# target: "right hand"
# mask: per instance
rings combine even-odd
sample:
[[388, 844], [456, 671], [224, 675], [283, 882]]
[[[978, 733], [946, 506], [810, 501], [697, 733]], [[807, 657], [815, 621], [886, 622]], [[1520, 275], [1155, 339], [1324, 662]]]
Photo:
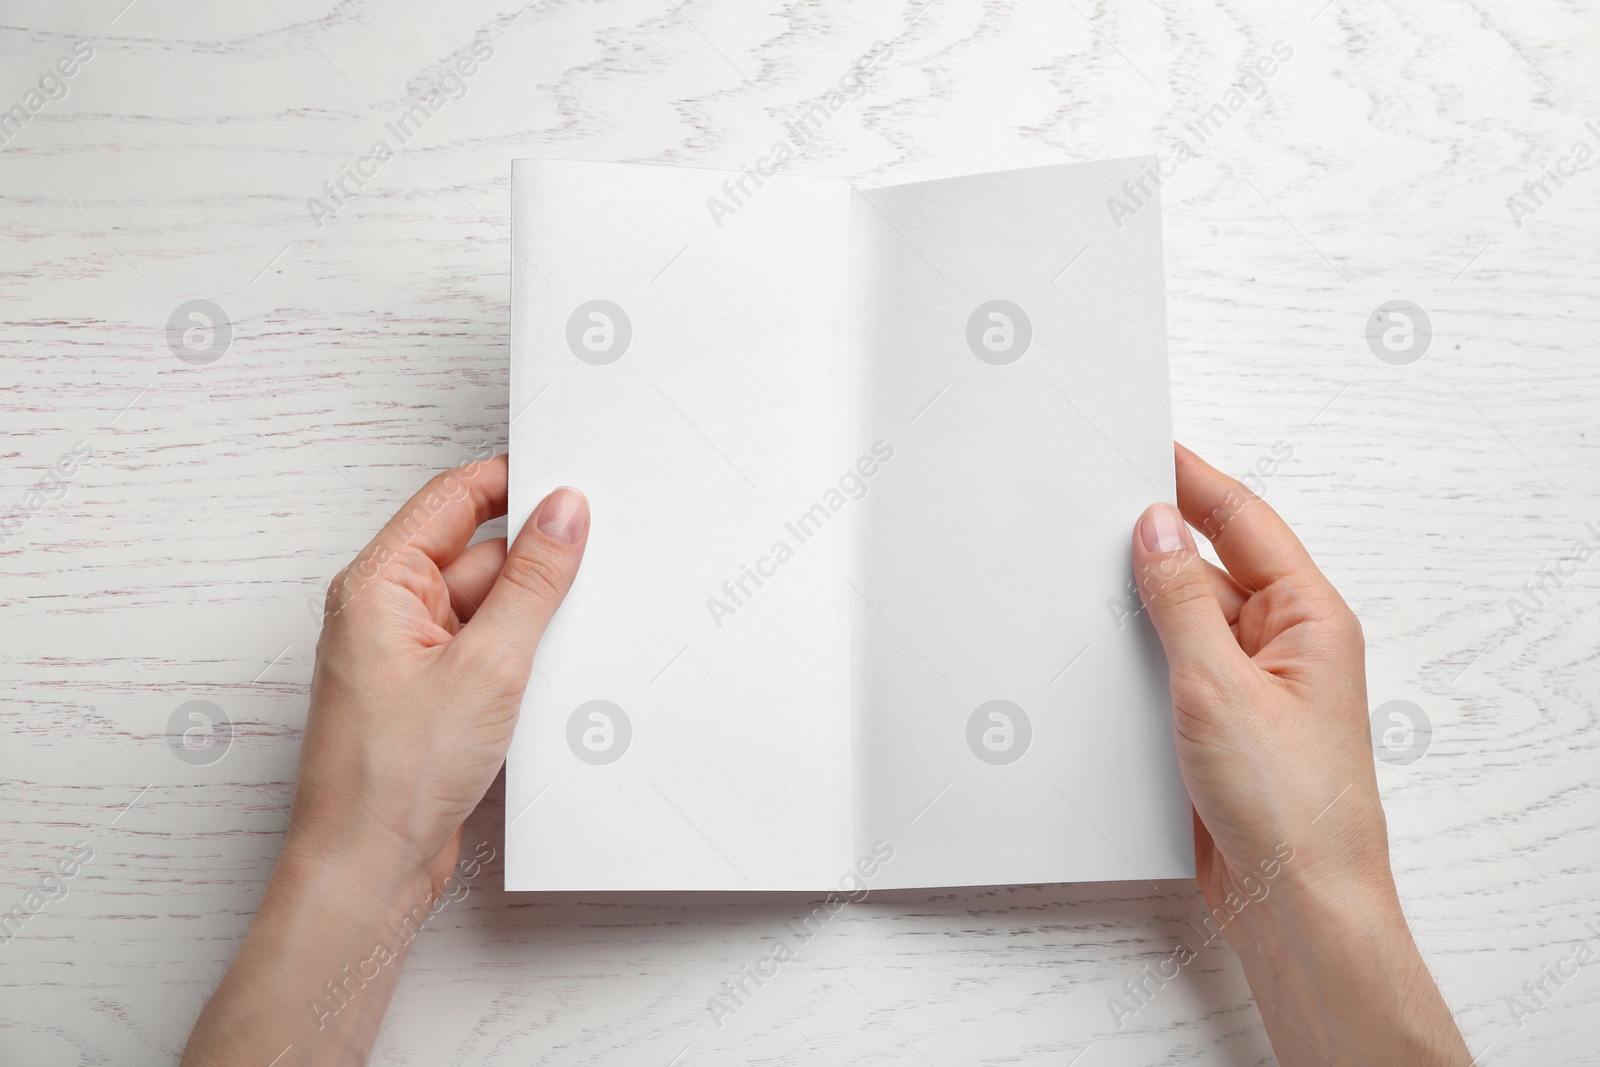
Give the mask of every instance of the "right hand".
[[[1343, 890], [1392, 892], [1385, 820], [1378, 793], [1368, 721], [1362, 627], [1285, 522], [1253, 492], [1183, 448], [1175, 446], [1178, 508], [1158, 503], [1142, 514], [1133, 538], [1134, 575], [1169, 660], [1177, 756], [1195, 811], [1197, 878], [1211, 909], [1222, 908], [1227, 897], [1259, 899], [1266, 864], [1278, 859], [1282, 868], [1264, 892], [1277, 892], [1280, 885], [1319, 885]], [[1207, 534], [1226, 570], [1198, 555], [1189, 524]]]
[[[1386, 825], [1377, 787], [1365, 691], [1363, 634], [1354, 615], [1280, 517], [1249, 490], [1181, 447], [1175, 448], [1178, 506], [1155, 504], [1138, 520], [1133, 553], [1136, 580], [1168, 656], [1178, 760], [1194, 806], [1197, 878], [1215, 921], [1240, 958], [1280, 1064], [1290, 1067], [1353, 1063], [1404, 1063], [1411, 1067], [1463, 1067], [1469, 1052], [1406, 927], [1389, 862]], [[1187, 524], [1206, 533], [1226, 570], [1200, 558]]]

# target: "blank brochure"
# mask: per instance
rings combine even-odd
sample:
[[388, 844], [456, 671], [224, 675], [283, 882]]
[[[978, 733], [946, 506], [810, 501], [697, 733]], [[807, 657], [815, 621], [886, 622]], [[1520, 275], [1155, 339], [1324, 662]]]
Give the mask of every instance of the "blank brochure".
[[892, 888], [1193, 877], [1190, 808], [1175, 764], [1165, 661], [1131, 582], [1130, 543], [1137, 515], [1174, 495], [1159, 206], [1143, 159], [1049, 166], [864, 190], [848, 180], [791, 175], [768, 157], [739, 173], [639, 164], [520, 160], [513, 167], [510, 529], [558, 484], [582, 488], [593, 506], [587, 554], [576, 583], [540, 647], [509, 759], [506, 812], [508, 890], [831, 890], [852, 885]]

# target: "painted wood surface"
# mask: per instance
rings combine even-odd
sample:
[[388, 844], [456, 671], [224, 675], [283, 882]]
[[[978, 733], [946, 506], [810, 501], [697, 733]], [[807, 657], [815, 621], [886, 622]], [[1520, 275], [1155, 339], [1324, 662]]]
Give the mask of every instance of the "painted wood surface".
[[[4, 646], [0, 651], [0, 913], [20, 905], [79, 841], [94, 854], [0, 951], [0, 1062], [23, 1064], [169, 1064], [246, 928], [282, 839], [318, 625], [307, 603], [425, 475], [505, 439], [509, 159], [537, 155], [739, 166], [754, 160], [879, 41], [893, 53], [805, 147], [794, 168], [872, 183], [1191, 147], [1163, 189], [1175, 420], [1180, 438], [1231, 472], [1290, 449], [1264, 487], [1365, 621], [1373, 706], [1409, 700], [1432, 721], [1431, 742], [1415, 762], [1380, 765], [1397, 872], [1416, 936], [1483, 1064], [1595, 1063], [1600, 968], [1582, 968], [1517, 1020], [1510, 999], [1600, 935], [1598, 563], [1566, 564], [1576, 540], [1600, 541], [1599, 161], [1579, 165], [1578, 141], [1600, 150], [1600, 21], [1579, 0], [1278, 3], [759, 0], [458, 2], [89, 0], [5, 5], [0, 33], [0, 113], [0, 281]], [[1235, 959], [1214, 944], [1119, 1028], [1107, 1002], [1186, 937], [1204, 909], [1191, 885], [1131, 883], [878, 895], [845, 909], [734, 1017], [714, 1022], [705, 1002], [811, 906], [795, 897], [572, 899], [501, 893], [497, 863], [419, 939], [373, 1059], [378, 1064], [1225, 1064], [1270, 1062], [1270, 1051]], [[1433, 334], [1421, 360], [1392, 366], [1368, 347], [1368, 316], [1391, 299], [1423, 307]], [[194, 699], [221, 707], [234, 725], [224, 758], [189, 764], [168, 744], [173, 716]], [[222, 358], [200, 367], [175, 356], [167, 323], [196, 299], [220, 307], [231, 335]], [[503, 843], [499, 787], [469, 826], [468, 842]], [[420, 102], [413, 135], [380, 163], [372, 145]], [[1292, 53], [1269, 78], [1243, 79], [1278, 41]]]

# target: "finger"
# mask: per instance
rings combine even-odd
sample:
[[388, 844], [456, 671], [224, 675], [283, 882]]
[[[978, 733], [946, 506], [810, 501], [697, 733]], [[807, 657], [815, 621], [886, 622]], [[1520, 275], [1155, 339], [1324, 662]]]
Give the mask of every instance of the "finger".
[[473, 620], [458, 639], [490, 661], [506, 662], [509, 669], [529, 671], [539, 640], [574, 580], [586, 543], [590, 517], [587, 499], [576, 489], [561, 486], [540, 502], [513, 541], [498, 575]]
[[470, 545], [440, 571], [449, 591], [452, 610], [462, 623], [469, 621], [478, 610], [500, 572], [505, 558], [507, 542], [505, 538], [495, 538]]
[[1241, 611], [1249, 596], [1249, 592], [1241, 587], [1226, 570], [1202, 558], [1202, 565], [1211, 583], [1213, 592], [1216, 596], [1225, 618], [1230, 626], [1237, 623]]
[[1181, 445], [1175, 445], [1178, 506], [1186, 520], [1210, 540], [1226, 569], [1248, 590], [1264, 590], [1280, 579], [1298, 578], [1327, 583], [1299, 540], [1280, 516], [1243, 484], [1217, 470]]
[[385, 559], [408, 547], [420, 550], [442, 568], [462, 552], [481, 523], [506, 513], [507, 489], [507, 459], [504, 455], [471, 462], [436, 474], [387, 522], [363, 553], [375, 552]]
[[1174, 675], [1221, 678], [1247, 661], [1231, 630], [1205, 561], [1200, 557], [1183, 518], [1171, 504], [1152, 504], [1140, 517], [1133, 536], [1133, 563], [1137, 586], [1161, 640]]

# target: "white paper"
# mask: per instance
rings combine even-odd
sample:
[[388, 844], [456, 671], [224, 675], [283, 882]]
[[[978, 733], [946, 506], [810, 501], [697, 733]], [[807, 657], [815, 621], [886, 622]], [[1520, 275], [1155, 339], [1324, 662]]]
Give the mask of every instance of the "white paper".
[[1173, 755], [1165, 663], [1129, 583], [1131, 526], [1147, 503], [1173, 496], [1159, 205], [1127, 199], [1145, 160], [1055, 166], [860, 191], [844, 180], [620, 164], [524, 160], [514, 164], [511, 528], [555, 485], [582, 487], [594, 512], [581, 575], [540, 648], [507, 767], [508, 890], [832, 890], [849, 871], [872, 888], [1192, 877], [1191, 818]]

